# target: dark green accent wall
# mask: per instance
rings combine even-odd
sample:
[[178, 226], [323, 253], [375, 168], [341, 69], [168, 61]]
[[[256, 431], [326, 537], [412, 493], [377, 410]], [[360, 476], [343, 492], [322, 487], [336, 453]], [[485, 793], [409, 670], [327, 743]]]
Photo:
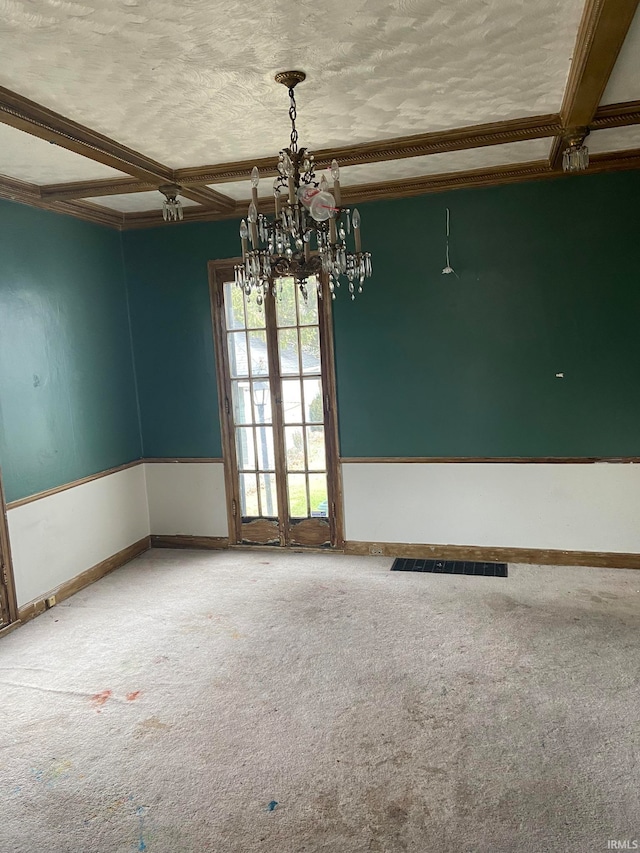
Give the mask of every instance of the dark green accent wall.
[[[369, 205], [363, 211], [363, 238], [374, 253], [374, 276], [364, 295], [352, 304], [339, 304], [335, 319], [341, 446], [343, 456], [630, 456], [640, 455], [640, 260], [638, 255], [640, 172], [578, 177], [451, 193]], [[445, 207], [451, 210], [451, 262], [459, 277], [445, 274]]]
[[235, 256], [238, 225], [234, 220], [215, 223], [197, 223], [122, 233], [129, 289], [144, 452], [145, 457], [215, 457], [222, 456], [207, 266], [209, 260]]
[[[363, 205], [363, 242], [374, 254], [374, 276], [354, 304], [341, 292], [334, 304], [341, 451], [343, 456], [640, 456], [640, 334], [640, 266], [637, 253], [640, 171], [605, 175], [591, 175]], [[216, 456], [221, 454], [206, 262], [238, 253], [237, 222], [195, 224], [125, 233], [124, 242], [133, 323], [145, 456]], [[459, 277], [445, 274], [445, 207], [451, 210], [451, 262]]]
[[7, 500], [15, 500], [141, 457], [141, 444], [120, 233], [113, 230], [60, 215], [0, 200], [0, 460]]

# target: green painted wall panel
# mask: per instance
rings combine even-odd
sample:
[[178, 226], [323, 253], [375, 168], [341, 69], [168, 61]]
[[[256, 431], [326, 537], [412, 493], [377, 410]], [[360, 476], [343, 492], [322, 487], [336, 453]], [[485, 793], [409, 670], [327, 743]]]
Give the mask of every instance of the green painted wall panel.
[[132, 460], [142, 455], [120, 234], [112, 230], [64, 216], [0, 200], [0, 461], [8, 500], [14, 500]]
[[[339, 303], [335, 314], [341, 450], [344, 456], [619, 456], [640, 454], [640, 339], [636, 331], [640, 310], [640, 269], [636, 250], [640, 172], [583, 177], [469, 191], [368, 205], [363, 211], [365, 241], [375, 252], [374, 277], [364, 297], [351, 304]], [[445, 275], [445, 207], [451, 209], [451, 262], [459, 276]]]
[[213, 457], [222, 456], [207, 267], [208, 260], [233, 256], [236, 251], [237, 222], [199, 223], [123, 233], [130, 301], [144, 449], [146, 457]]
[[[334, 306], [341, 453], [345, 456], [639, 456], [640, 337], [636, 331], [640, 310], [639, 266], [636, 253], [640, 172], [629, 172], [472, 190], [363, 205], [363, 242], [374, 254], [374, 276], [353, 304], [340, 292]], [[238, 251], [237, 222], [205, 223], [125, 233], [124, 244], [131, 304], [145, 456], [216, 456], [221, 454], [206, 266], [208, 259], [231, 257]], [[445, 207], [452, 209], [451, 261], [459, 277], [441, 275], [445, 260]]]

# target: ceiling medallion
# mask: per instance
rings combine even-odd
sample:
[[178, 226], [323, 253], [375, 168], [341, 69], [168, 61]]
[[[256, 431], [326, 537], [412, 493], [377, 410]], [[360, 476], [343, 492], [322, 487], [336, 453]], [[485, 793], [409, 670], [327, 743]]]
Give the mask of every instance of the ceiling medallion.
[[[273, 185], [275, 215], [273, 219], [258, 211], [259, 170], [255, 166], [251, 172], [252, 200], [249, 206], [247, 220], [242, 220], [240, 227], [243, 261], [235, 267], [235, 280], [248, 296], [254, 294], [259, 305], [272, 289], [272, 281], [279, 276], [293, 276], [298, 283], [301, 291], [306, 297], [308, 279], [315, 276], [318, 292], [321, 296], [321, 273], [325, 274], [333, 299], [342, 279], [346, 280], [352, 299], [361, 292], [364, 281], [372, 273], [371, 254], [362, 251], [360, 213], [342, 206], [338, 162], [332, 161], [330, 171], [333, 184], [331, 191], [325, 174], [317, 181], [314, 169], [314, 156], [305, 148], [298, 148], [297, 116], [294, 88], [307, 77], [303, 71], [287, 71], [276, 74], [275, 80], [288, 88], [290, 102], [289, 115], [291, 122], [290, 145], [279, 152], [278, 173]], [[353, 231], [354, 252], [347, 249], [347, 237]]]

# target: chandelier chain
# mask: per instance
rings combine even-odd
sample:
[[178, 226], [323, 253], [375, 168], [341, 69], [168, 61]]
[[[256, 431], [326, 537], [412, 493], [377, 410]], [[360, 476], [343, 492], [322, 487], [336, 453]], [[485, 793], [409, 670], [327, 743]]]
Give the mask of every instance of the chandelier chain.
[[292, 124], [291, 137], [291, 152], [293, 153], [297, 152], [297, 148], [298, 134], [295, 123], [297, 117], [297, 113], [295, 97], [294, 88], [290, 86], [289, 93], [291, 105], [289, 111], [289, 116]]

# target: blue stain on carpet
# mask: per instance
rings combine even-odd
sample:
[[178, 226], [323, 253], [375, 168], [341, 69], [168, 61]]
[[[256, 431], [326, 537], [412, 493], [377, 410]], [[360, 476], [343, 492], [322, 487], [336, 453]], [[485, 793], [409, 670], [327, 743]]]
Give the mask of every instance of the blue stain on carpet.
[[269, 811], [274, 811], [274, 810], [278, 804], [278, 802], [274, 800], [273, 800], [268, 804], [267, 809]]

